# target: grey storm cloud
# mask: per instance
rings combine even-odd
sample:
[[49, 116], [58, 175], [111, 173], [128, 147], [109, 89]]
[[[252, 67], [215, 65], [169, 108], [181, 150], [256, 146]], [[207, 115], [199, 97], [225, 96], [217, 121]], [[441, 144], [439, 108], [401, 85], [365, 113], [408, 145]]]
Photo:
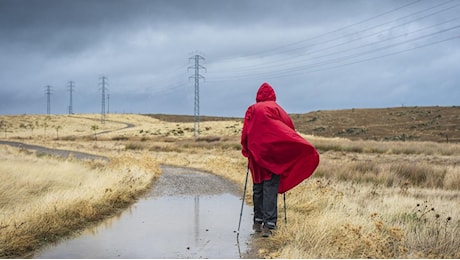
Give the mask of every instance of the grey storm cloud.
[[[225, 28], [246, 27], [250, 25], [259, 24], [267, 26], [288, 26], [302, 24], [306, 25], [321, 17], [316, 13], [306, 13], [305, 10], [313, 10], [332, 5], [341, 10], [346, 9], [349, 5], [341, 1], [289, 1], [288, 5], [281, 1], [272, 1], [268, 4], [264, 1], [182, 1], [157, 1], [153, 0], [117, 1], [108, 0], [102, 1], [46, 0], [31, 1], [27, 0], [1, 0], [0, 5], [1, 10], [0, 27], [3, 35], [13, 43], [29, 44], [32, 48], [53, 45], [49, 43], [59, 40], [63, 42], [62, 46], [70, 49], [76, 46], [84, 46], [85, 42], [97, 41], [106, 35], [146, 27], [162, 30], [167, 30], [176, 27], [181, 27], [186, 30], [198, 25], [208, 25]], [[331, 10], [330, 15], [335, 15]]]
[[270, 82], [277, 92], [279, 101], [289, 112], [300, 113], [313, 110], [358, 107], [381, 107], [405, 105], [458, 105], [459, 93], [460, 23], [460, 3], [456, 1], [412, 0], [396, 1], [306, 1], [298, 0], [280, 1], [244, 0], [226, 1], [198, 0], [191, 1], [119, 0], [94, 1], [84, 0], [0, 0], [0, 114], [45, 113], [44, 86], [51, 85], [53, 89], [52, 101], [53, 113], [66, 113], [68, 94], [66, 87], [68, 81], [75, 81], [75, 112], [80, 113], [97, 113], [100, 109], [100, 76], [107, 75], [113, 112], [193, 114], [194, 95], [190, 57], [198, 51], [205, 59], [202, 65], [207, 69], [199, 72], [206, 78], [200, 85], [201, 114], [215, 115], [242, 116], [247, 106], [253, 102], [257, 88], [264, 81]]

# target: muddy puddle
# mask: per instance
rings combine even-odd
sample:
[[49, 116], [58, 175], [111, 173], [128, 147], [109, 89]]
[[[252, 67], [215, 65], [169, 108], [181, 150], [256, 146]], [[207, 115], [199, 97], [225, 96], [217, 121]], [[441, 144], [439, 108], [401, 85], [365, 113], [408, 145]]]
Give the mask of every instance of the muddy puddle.
[[162, 174], [148, 194], [122, 213], [103, 222], [98, 226], [87, 229], [77, 236], [48, 247], [36, 254], [33, 258], [236, 258], [257, 257], [248, 253], [250, 249], [252, 218], [252, 208], [244, 206], [239, 243], [237, 243], [236, 234], [241, 207], [241, 193], [235, 184], [213, 175], [189, 169], [166, 166], [162, 166]]

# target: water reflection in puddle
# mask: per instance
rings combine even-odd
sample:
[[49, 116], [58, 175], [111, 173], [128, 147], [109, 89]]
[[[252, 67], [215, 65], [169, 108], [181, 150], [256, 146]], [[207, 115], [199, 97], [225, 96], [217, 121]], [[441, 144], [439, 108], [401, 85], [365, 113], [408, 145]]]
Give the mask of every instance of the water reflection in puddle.
[[245, 206], [243, 213], [243, 220], [241, 225], [240, 244], [237, 244], [235, 231], [237, 227], [241, 206], [241, 199], [232, 194], [227, 193], [214, 195], [201, 195], [155, 196], [142, 199], [119, 216], [111, 218], [100, 225], [86, 230], [81, 235], [45, 249], [34, 257], [39, 258], [238, 258], [248, 250], [247, 244], [250, 237], [251, 223], [252, 219], [250, 207]]

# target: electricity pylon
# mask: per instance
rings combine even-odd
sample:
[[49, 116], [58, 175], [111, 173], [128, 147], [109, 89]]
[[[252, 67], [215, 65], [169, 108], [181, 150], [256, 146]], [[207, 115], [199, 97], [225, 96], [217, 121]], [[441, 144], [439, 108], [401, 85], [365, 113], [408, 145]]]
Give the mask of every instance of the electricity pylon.
[[99, 85], [101, 85], [102, 92], [101, 105], [101, 124], [103, 124], [105, 123], [106, 109], [105, 105], [106, 93], [107, 88], [106, 85], [108, 84], [107, 81], [107, 77], [103, 76], [101, 76]]
[[206, 71], [206, 68], [201, 65], [200, 64], [200, 60], [204, 61], [206, 59], [205, 58], [198, 54], [195, 55], [189, 58], [189, 63], [191, 61], [190, 60], [194, 60], [194, 65], [188, 67], [188, 71], [190, 69], [194, 69], [194, 75], [189, 77], [189, 79], [193, 78], [195, 83], [195, 89], [194, 110], [194, 137], [199, 136], [200, 132], [200, 115], [199, 108], [200, 110], [199, 99], [199, 83], [200, 79], [204, 79], [206, 78], [199, 73], [200, 69], [202, 69]]
[[74, 113], [73, 110], [73, 95], [74, 87], [74, 83], [73, 81], [69, 81], [68, 84], [69, 98], [69, 112], [68, 110], [69, 115], [73, 114]]
[[50, 115], [51, 111], [51, 103], [52, 87], [48, 85], [46, 86], [45, 87], [45, 94], [47, 97], [47, 115]]

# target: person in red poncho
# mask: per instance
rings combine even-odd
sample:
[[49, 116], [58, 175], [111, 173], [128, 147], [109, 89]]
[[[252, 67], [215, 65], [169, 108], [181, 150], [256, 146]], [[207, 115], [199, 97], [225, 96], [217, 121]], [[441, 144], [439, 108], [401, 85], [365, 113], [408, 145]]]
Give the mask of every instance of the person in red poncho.
[[241, 136], [242, 154], [248, 158], [248, 167], [250, 168], [253, 182], [254, 223], [252, 228], [257, 232], [263, 232], [262, 235], [266, 237], [270, 235], [272, 230], [276, 228], [277, 218], [277, 203], [278, 193], [284, 193], [297, 185], [310, 176], [319, 164], [319, 154], [313, 146], [296, 132], [292, 120], [282, 107], [276, 103], [276, 95], [274, 89], [267, 83], [263, 83], [258, 90], [256, 97], [256, 103], [250, 106], [246, 112]]

